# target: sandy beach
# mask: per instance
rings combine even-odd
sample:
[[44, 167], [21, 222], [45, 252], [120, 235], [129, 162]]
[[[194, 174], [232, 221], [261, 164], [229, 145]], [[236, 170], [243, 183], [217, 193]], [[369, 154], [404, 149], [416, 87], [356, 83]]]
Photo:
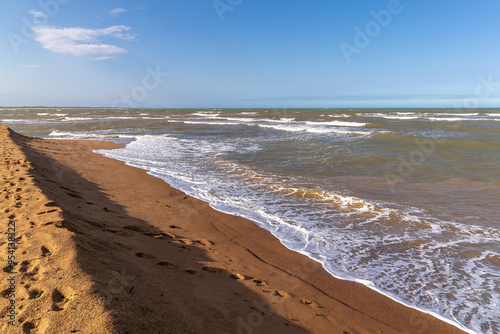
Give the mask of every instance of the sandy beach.
[[0, 285], [0, 332], [7, 333], [342, 333], [463, 333], [459, 329], [433, 317], [402, 305], [360, 284], [333, 278], [319, 264], [300, 254], [290, 251], [269, 233], [247, 220], [213, 210], [208, 204], [188, 196], [142, 170], [96, 154], [91, 150], [119, 148], [117, 144], [95, 141], [50, 140], [25, 137], [0, 124], [0, 163], [1, 187], [0, 198], [2, 279]]

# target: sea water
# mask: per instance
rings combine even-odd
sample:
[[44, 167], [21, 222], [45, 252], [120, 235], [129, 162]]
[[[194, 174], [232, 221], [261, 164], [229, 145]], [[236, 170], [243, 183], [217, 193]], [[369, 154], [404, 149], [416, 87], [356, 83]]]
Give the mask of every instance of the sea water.
[[481, 333], [500, 333], [500, 109], [460, 110], [438, 109], [143, 109], [2, 108], [0, 112], [0, 121], [23, 134], [58, 139], [100, 139], [126, 144], [125, 148], [100, 153], [144, 169], [190, 195], [206, 201], [215, 209], [245, 217], [273, 233], [287, 247], [319, 261], [334, 276], [363, 283], [400, 302], [430, 313], [467, 331]]

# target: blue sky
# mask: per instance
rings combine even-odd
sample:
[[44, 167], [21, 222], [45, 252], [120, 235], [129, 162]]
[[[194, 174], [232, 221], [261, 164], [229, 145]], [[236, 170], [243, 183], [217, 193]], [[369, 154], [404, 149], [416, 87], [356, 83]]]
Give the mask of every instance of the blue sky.
[[500, 45], [498, 41], [500, 2], [493, 0], [475, 2], [468, 0], [313, 1], [225, 0], [102, 1], [90, 0], [4, 0], [0, 14], [0, 106], [42, 105], [47, 106], [190, 107], [409, 107], [500, 106]]

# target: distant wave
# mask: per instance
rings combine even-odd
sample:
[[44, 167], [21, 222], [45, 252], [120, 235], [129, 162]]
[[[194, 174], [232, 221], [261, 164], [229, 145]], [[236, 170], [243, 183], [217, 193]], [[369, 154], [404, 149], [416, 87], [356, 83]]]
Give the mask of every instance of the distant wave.
[[33, 122], [32, 120], [28, 119], [0, 119], [0, 122], [5, 123], [22, 123]]
[[41, 124], [49, 122], [58, 121], [58, 119], [0, 119], [0, 122], [7, 124]]
[[73, 121], [82, 121], [95, 120], [98, 118], [90, 117], [66, 117], [62, 120], [66, 122]]
[[78, 121], [93, 121], [112, 120], [131, 120], [142, 119], [142, 117], [124, 116], [117, 116], [99, 117], [95, 116], [97, 117], [66, 117], [62, 120], [65, 122]]
[[289, 125], [280, 125], [260, 124], [259, 127], [266, 128], [270, 128], [281, 131], [294, 132], [304, 132], [320, 134], [353, 134], [368, 135], [372, 133], [368, 131], [355, 131], [349, 130], [330, 127], [322, 127], [297, 124]]
[[366, 125], [367, 123], [354, 122], [334, 121], [321, 122], [311, 121], [307, 121], [306, 124], [311, 125], [316, 125], [325, 126], [323, 125], [332, 126], [351, 127], [362, 127]]
[[427, 113], [424, 115], [439, 116], [477, 116], [480, 114], [478, 113]]
[[220, 115], [220, 113], [206, 112], [198, 112], [191, 114], [192, 115], [204, 117], [216, 117]]
[[484, 118], [477, 118], [457, 117], [429, 117], [425, 119], [427, 119], [433, 121], [448, 121], [452, 122], [461, 121], [487, 121], [492, 119]]
[[419, 116], [383, 116], [383, 118], [388, 119], [404, 120], [408, 120], [417, 119], [421, 117]]
[[351, 117], [355, 115], [347, 114], [331, 114], [329, 115], [328, 116], [328, 117], [335, 118], [342, 118]]
[[296, 120], [294, 119], [296, 118], [281, 118], [279, 119], [263, 119], [261, 120], [265, 122], [278, 123], [290, 123]]
[[240, 125], [244, 123], [231, 122], [215, 121], [214, 121], [179, 121], [186, 124], [203, 125]]
[[57, 139], [91, 139], [122, 138], [136, 138], [136, 136], [132, 135], [118, 134], [114, 133], [106, 134], [102, 133], [82, 132], [72, 132], [56, 131], [52, 131], [48, 136], [55, 137], [60, 137]]

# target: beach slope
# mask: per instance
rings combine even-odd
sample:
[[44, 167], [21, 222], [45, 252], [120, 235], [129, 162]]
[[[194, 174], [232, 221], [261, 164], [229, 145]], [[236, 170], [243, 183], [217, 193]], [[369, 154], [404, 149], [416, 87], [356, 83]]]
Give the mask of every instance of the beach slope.
[[0, 124], [0, 218], [2, 225], [0, 245], [1, 274], [0, 291], [0, 332], [5, 333], [400, 333], [462, 333], [459, 329], [428, 315], [406, 307], [359, 284], [333, 278], [317, 263], [304, 256], [286, 249], [276, 238], [247, 220], [213, 210], [206, 203], [190, 197], [141, 170], [91, 152], [96, 149], [113, 149], [121, 146], [111, 143], [92, 141], [70, 141], [27, 138]]

